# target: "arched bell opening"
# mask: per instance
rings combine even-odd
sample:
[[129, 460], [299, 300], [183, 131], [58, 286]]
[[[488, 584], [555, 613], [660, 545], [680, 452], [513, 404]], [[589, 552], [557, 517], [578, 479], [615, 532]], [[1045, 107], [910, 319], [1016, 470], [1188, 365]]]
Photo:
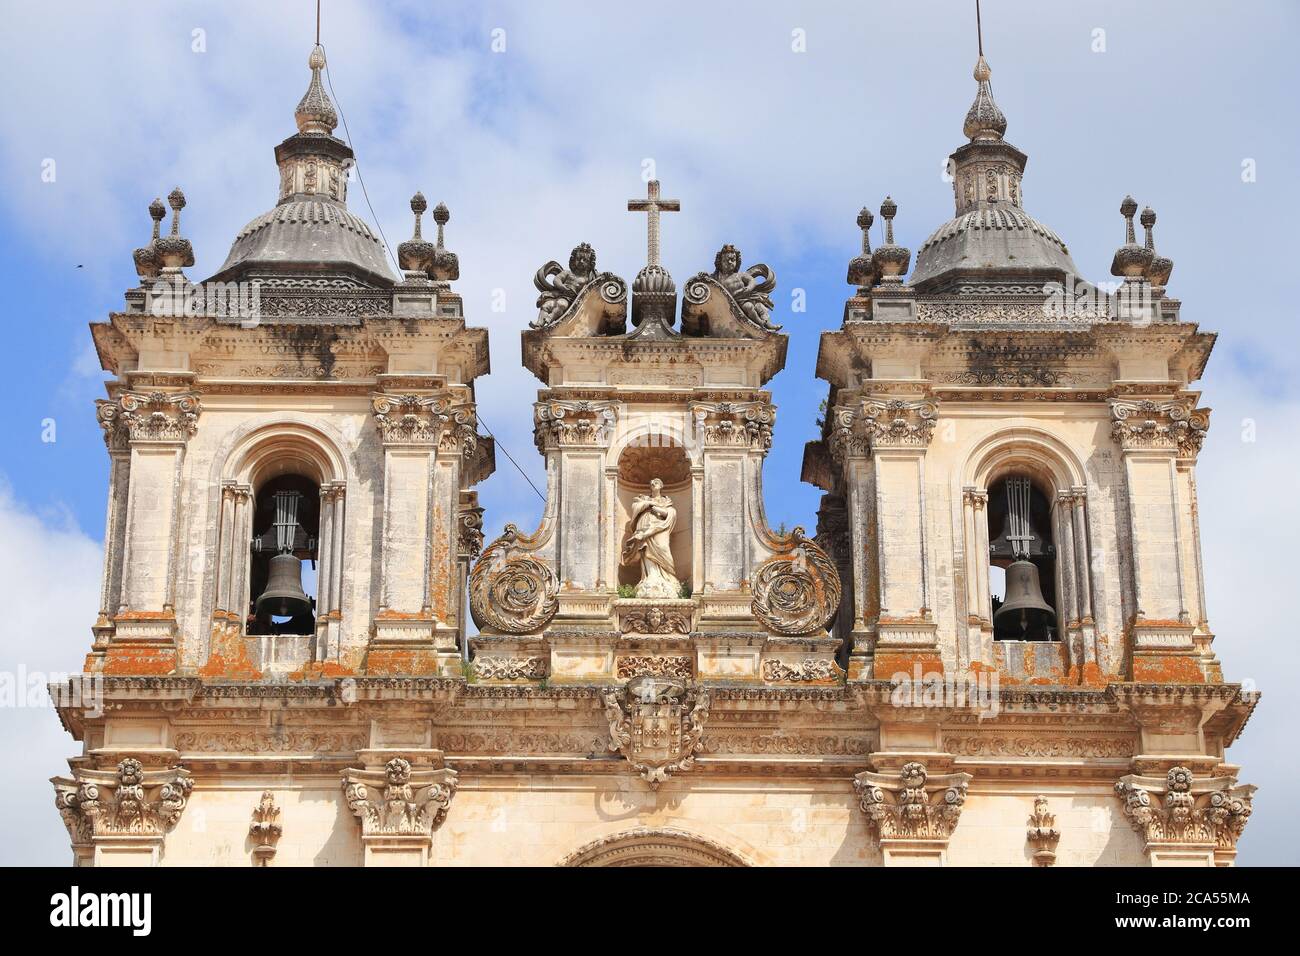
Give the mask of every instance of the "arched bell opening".
[[248, 635], [309, 635], [315, 632], [318, 544], [320, 529], [320, 484], [305, 475], [277, 471], [255, 489], [249, 567], [249, 591], [251, 598], [248, 610], [247, 631]]
[[[692, 528], [693, 516], [693, 490], [690, 460], [685, 449], [670, 437], [652, 434], [635, 440], [623, 449], [618, 460], [616, 527], [620, 528], [618, 582], [620, 594], [627, 596], [669, 598], [689, 597], [693, 568]], [[667, 536], [667, 551], [671, 556], [671, 569], [665, 568], [662, 525], [671, 523]], [[676, 579], [676, 585], [670, 589], [665, 583], [665, 573]]]
[[989, 592], [995, 641], [1050, 641], [1059, 639], [1056, 560], [1056, 548], [1052, 536], [1052, 514], [1050, 501], [1029, 474], [1017, 471], [1003, 475], [989, 486], [986, 512], [989, 547]]

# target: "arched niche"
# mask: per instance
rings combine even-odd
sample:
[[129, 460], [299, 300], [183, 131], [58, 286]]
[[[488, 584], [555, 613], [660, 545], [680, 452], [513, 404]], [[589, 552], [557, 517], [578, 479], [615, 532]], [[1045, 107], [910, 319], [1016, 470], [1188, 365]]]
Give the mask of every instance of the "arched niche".
[[[673, 556], [676, 578], [685, 583], [692, 581], [693, 563], [693, 487], [691, 461], [686, 449], [674, 439], [661, 434], [645, 434], [631, 439], [620, 451], [617, 460], [617, 513], [614, 520], [619, 531], [618, 548], [620, 552], [632, 529], [633, 502], [639, 496], [651, 494], [651, 480], [658, 479], [663, 482], [662, 493], [672, 500], [676, 513], [675, 524], [670, 536], [670, 548]], [[620, 562], [617, 581], [619, 585], [635, 585], [640, 579], [640, 569], [636, 564], [624, 565]]]

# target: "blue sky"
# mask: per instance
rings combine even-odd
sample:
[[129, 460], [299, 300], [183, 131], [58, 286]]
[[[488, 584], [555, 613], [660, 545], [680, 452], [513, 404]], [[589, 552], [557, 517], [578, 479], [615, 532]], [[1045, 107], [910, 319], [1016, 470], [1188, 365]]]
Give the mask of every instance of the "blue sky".
[[[539, 383], [520, 367], [518, 333], [533, 315], [532, 272], [582, 240], [594, 244], [602, 266], [630, 279], [644, 260], [644, 218], [625, 212], [647, 158], [683, 212], [664, 218], [664, 262], [682, 284], [726, 241], [777, 271], [777, 318], [791, 335], [787, 368], [772, 383], [779, 419], [765, 477], [770, 521], [813, 526], [818, 492], [797, 479], [825, 386], [813, 377], [818, 332], [840, 324], [846, 262], [857, 250], [856, 210], [890, 195], [898, 202], [897, 239], [914, 250], [952, 211], [951, 187], [940, 176], [974, 92], [975, 18], [966, 0], [736, 4], [402, 3], [379, 5], [326, 0], [323, 33], [336, 100], [345, 115], [379, 224], [393, 245], [410, 235], [409, 196], [417, 189], [452, 208], [447, 244], [460, 255], [468, 322], [490, 328], [493, 373], [477, 383], [483, 418], [540, 486], [543, 469], [531, 443], [531, 400]], [[1265, 699], [1232, 757], [1261, 790], [1242, 844], [1242, 862], [1297, 863], [1295, 824], [1282, 801], [1297, 782], [1289, 730], [1300, 657], [1282, 619], [1300, 510], [1289, 480], [1300, 464], [1295, 444], [1297, 327], [1290, 302], [1300, 145], [1294, 120], [1298, 10], [1294, 3], [1078, 2], [1069, 5], [987, 0], [982, 11], [995, 97], [1009, 120], [1007, 139], [1029, 154], [1024, 205], [1065, 239], [1086, 279], [1104, 280], [1124, 230], [1117, 206], [1126, 193], [1158, 210], [1157, 247], [1176, 262], [1170, 292], [1184, 301], [1183, 317], [1221, 333], [1202, 389], [1216, 416], [1198, 469], [1211, 617], [1228, 678], [1254, 680]], [[147, 203], [180, 183], [190, 200], [181, 222], [197, 253], [196, 280], [216, 271], [240, 225], [274, 204], [277, 180], [271, 149], [293, 130], [292, 111], [307, 84], [312, 3], [7, 4], [0, 53], [8, 92], [0, 104], [0, 210], [7, 363], [0, 450], [0, 672], [78, 670], [95, 609], [107, 463], [91, 402], [104, 392], [86, 326], [118, 307], [135, 278], [130, 252], [148, 237]], [[20, 813], [0, 824], [0, 846], [15, 859], [63, 863], [66, 843], [45, 782], [73, 747], [48, 711], [8, 710], [0, 755], [17, 762]], [[497, 474], [480, 487], [488, 529], [535, 526], [541, 503], [501, 454]], [[791, 290], [806, 290], [807, 313], [790, 313]], [[355, 184], [349, 207], [374, 221]], [[505, 52], [492, 52], [493, 30], [504, 30]], [[496, 289], [505, 290], [505, 312], [490, 310]], [[45, 159], [55, 160], [55, 181], [42, 181]], [[794, 31], [804, 31], [806, 53], [793, 50]]]

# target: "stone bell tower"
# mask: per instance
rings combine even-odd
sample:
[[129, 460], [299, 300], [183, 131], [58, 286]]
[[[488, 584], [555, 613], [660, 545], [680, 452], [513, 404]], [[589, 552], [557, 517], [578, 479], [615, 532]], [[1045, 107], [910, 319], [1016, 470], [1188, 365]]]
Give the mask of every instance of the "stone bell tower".
[[513, 527], [487, 547], [470, 577], [471, 607], [482, 632], [472, 643], [479, 679], [548, 678], [550, 682], [621, 682], [647, 675], [685, 681], [736, 680], [756, 683], [834, 682], [839, 672], [826, 626], [838, 606], [840, 585], [834, 565], [798, 528], [787, 535], [770, 530], [763, 515], [761, 469], [772, 439], [775, 410], [763, 386], [783, 365], [787, 339], [771, 321], [773, 273], [765, 264], [743, 269], [740, 250], [724, 245], [711, 272], [701, 272], [685, 283], [678, 330], [676, 283], [660, 261], [660, 215], [680, 208], [651, 181], [645, 199], [629, 201], [629, 210], [647, 213], [647, 261], [631, 285], [632, 328], [627, 328], [628, 286], [618, 276], [597, 270], [595, 250], [584, 243], [573, 249], [567, 267], [549, 261], [537, 273], [539, 316], [523, 334], [523, 362], [545, 384], [534, 407], [535, 439], [547, 462], [548, 498], [540, 529], [526, 536]]
[[[1009, 742], [987, 735], [995, 728], [1030, 732], [1030, 712], [1048, 700], [1112, 708], [1114, 729], [1136, 727], [1127, 769], [1144, 777], [1121, 780], [1121, 790], [1146, 787], [1153, 802], [1194, 792], [1198, 814], [1233, 800], [1238, 814], [1192, 832], [1124, 804], [1152, 862], [1229, 860], [1250, 799], [1222, 753], [1244, 724], [1255, 698], [1224, 682], [1205, 605], [1194, 474], [1210, 417], [1191, 384], [1202, 376], [1215, 336], [1180, 318], [1180, 303], [1165, 291], [1173, 263], [1153, 250], [1154, 211], [1144, 210], [1145, 245], [1134, 236], [1134, 200], [1124, 199], [1125, 242], [1114, 258], [1118, 289], [1109, 294], [1081, 281], [1065, 242], [1026, 211], [1021, 183], [1027, 157], [1003, 138], [1008, 122], [991, 97], [989, 66], [981, 55], [975, 69], [976, 97], [963, 125], [967, 140], [949, 159], [956, 213], [922, 244], [909, 278], [910, 251], [894, 243], [895, 202], [882, 203], [883, 244], [871, 249], [872, 212], [861, 211], [862, 251], [849, 265], [847, 281], [857, 289], [846, 302], [841, 329], [823, 334], [816, 372], [831, 385], [822, 437], [807, 448], [803, 476], [825, 490], [819, 527], [836, 555], [850, 555], [846, 600], [836, 628], [850, 646], [850, 683], [939, 677], [958, 682], [991, 680], [1021, 696], [1023, 714], [1004, 711], [976, 733], [955, 710], [882, 713], [879, 767], [894, 767], [902, 753], [925, 765], [981, 772], [971, 756], [998, 756]], [[1062, 714], [1057, 729], [1076, 733]]]

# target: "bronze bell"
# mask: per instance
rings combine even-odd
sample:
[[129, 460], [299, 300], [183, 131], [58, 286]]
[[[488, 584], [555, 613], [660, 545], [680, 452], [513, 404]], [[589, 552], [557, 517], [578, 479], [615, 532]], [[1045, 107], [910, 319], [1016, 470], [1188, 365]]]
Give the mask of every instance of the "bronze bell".
[[1045, 602], [1041, 589], [1038, 567], [1028, 560], [1020, 559], [1010, 564], [1005, 570], [1006, 599], [994, 615], [995, 624], [1014, 630], [1018, 621], [1020, 634], [1038, 633], [1056, 621], [1053, 608]]
[[311, 612], [311, 602], [301, 585], [301, 561], [291, 553], [279, 553], [270, 559], [267, 586], [256, 601], [256, 613], [259, 617], [265, 615], [280, 617], [294, 617]]

